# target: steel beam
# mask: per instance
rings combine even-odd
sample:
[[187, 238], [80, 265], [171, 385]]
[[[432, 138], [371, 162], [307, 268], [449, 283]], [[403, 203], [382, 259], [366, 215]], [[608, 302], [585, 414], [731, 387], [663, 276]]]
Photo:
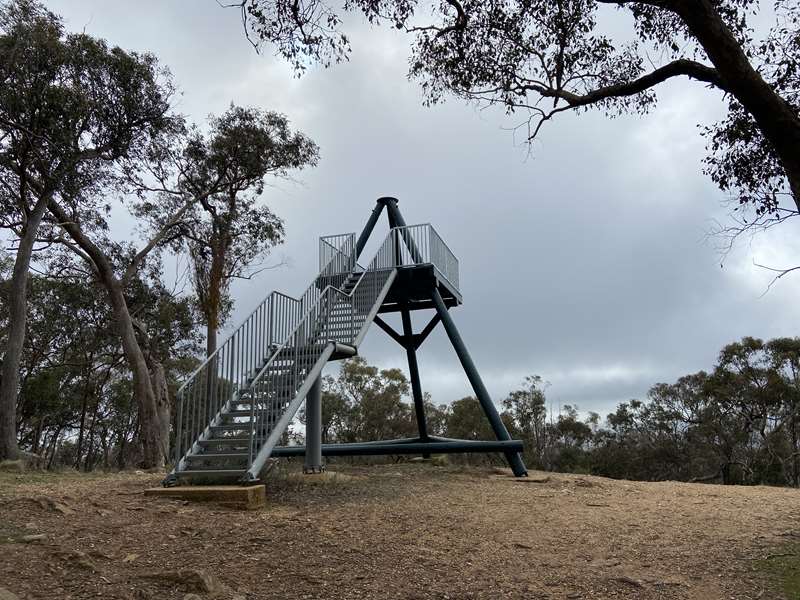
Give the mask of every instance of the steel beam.
[[408, 232], [406, 223], [397, 205], [398, 201], [394, 198], [381, 198], [385, 201], [390, 224], [392, 228], [397, 227], [401, 228], [400, 232], [409, 251], [414, 262], [418, 263], [422, 263], [422, 256], [417, 247], [412, 237]]
[[430, 321], [420, 333], [414, 336], [414, 343], [415, 349], [418, 349], [440, 321], [441, 319], [438, 312]]
[[373, 321], [377, 325], [395, 341], [400, 345], [405, 346], [406, 342], [403, 337], [403, 336], [398, 333], [387, 323], [380, 318], [376, 316]]
[[369, 218], [356, 243], [356, 262], [362, 252], [379, 218], [385, 204], [379, 199], [372, 211]]
[[[403, 332], [406, 341], [404, 345], [406, 350], [414, 404], [417, 422], [420, 438], [425, 442], [428, 438], [427, 426], [425, 414], [423, 397], [415, 348], [413, 340], [413, 331], [409, 309], [405, 308], [402, 313]], [[427, 452], [423, 457], [427, 458], [430, 456]]]
[[[455, 350], [473, 389], [489, 421], [498, 440], [507, 441], [511, 438], [487, 390], [448, 310], [438, 290], [434, 288], [431, 295], [448, 337]], [[515, 475], [519, 477], [527, 475], [527, 470], [518, 451], [506, 451], [506, 457]]]
[[[330, 444], [322, 444], [322, 456], [362, 456], [412, 454], [481, 453], [491, 452], [516, 453], [523, 450], [523, 442], [519, 440], [494, 441], [472, 440], [457, 440], [445, 442], [415, 442], [403, 443], [381, 442]], [[281, 446], [273, 448], [271, 456], [276, 457], [305, 456], [305, 446]]]
[[322, 442], [322, 412], [321, 389], [321, 374], [315, 380], [306, 397], [306, 447], [304, 468], [303, 469], [304, 473], [321, 473], [324, 469], [321, 450]]

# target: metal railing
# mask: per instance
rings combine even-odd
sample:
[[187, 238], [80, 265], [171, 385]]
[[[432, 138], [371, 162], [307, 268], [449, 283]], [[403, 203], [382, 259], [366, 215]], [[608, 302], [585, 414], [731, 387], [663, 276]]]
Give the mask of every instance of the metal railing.
[[459, 265], [458, 260], [433, 227], [429, 224], [419, 224], [396, 229], [403, 239], [404, 243], [399, 246], [399, 265], [408, 265], [424, 263], [431, 263], [443, 278], [447, 280], [455, 290], [459, 292]]
[[[397, 231], [403, 243], [395, 245], [395, 264], [399, 266], [429, 263], [435, 267], [441, 277], [447, 280], [455, 290], [459, 292], [459, 261], [432, 225], [427, 223], [395, 228], [391, 231]], [[326, 274], [335, 275], [345, 271], [349, 273], [355, 265], [354, 257], [344, 251], [352, 242], [346, 236], [354, 234], [345, 234], [320, 238], [320, 264], [327, 265]], [[339, 244], [340, 250], [335, 250], [335, 244]]]
[[357, 347], [377, 309], [381, 295], [397, 264], [398, 249], [402, 244], [400, 233], [397, 229], [391, 231], [364, 272], [351, 273], [347, 276], [359, 279], [349, 294], [332, 285], [326, 287], [316, 302], [252, 382], [248, 391], [251, 409], [250, 455], [248, 461], [248, 468], [252, 467], [259, 453], [269, 452], [279, 440], [284, 428], [299, 407], [297, 400], [299, 391], [332, 341]]
[[327, 237], [325, 244], [341, 243], [341, 247], [331, 250], [328, 264], [323, 265], [320, 273], [299, 299], [274, 291], [256, 307], [238, 328], [190, 375], [177, 392], [176, 434], [173, 455], [178, 466], [185, 455], [191, 451], [193, 443], [208, 433], [210, 426], [217, 424], [223, 409], [238, 398], [240, 390], [257, 375], [281, 343], [286, 339], [310, 308], [316, 304], [323, 290], [331, 284], [341, 286], [348, 274], [337, 270], [346, 267], [348, 261], [354, 264], [355, 234]]
[[[250, 408], [250, 437], [248, 467], [252, 466], [256, 456], [265, 449], [271, 450], [298, 408], [298, 393], [332, 341], [358, 347], [378, 307], [380, 298], [398, 266], [430, 263], [458, 291], [458, 261], [429, 223], [392, 229], [366, 268], [358, 267], [355, 258], [355, 233], [320, 238], [320, 273], [298, 300], [276, 291], [270, 294], [210, 357], [205, 360], [179, 390], [175, 447], [176, 469], [180, 470], [186, 455], [197, 450], [195, 442], [210, 437], [211, 427], [221, 423], [223, 414], [237, 403]], [[343, 291], [344, 287], [353, 288], [349, 294]]]
[[350, 233], [320, 237], [319, 260], [320, 276], [344, 273], [348, 273], [353, 270], [355, 263], [355, 250], [356, 244], [355, 233]]

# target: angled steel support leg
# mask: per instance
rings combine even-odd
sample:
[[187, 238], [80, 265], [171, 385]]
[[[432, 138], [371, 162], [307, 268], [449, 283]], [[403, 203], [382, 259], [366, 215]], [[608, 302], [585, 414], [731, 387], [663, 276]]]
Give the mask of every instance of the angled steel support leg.
[[409, 251], [411, 258], [417, 263], [423, 262], [422, 256], [412, 236], [406, 229], [406, 223], [397, 205], [398, 200], [394, 198], [382, 198], [386, 206], [390, 224], [390, 227], [400, 227], [401, 235]]
[[[431, 296], [446, 332], [454, 348], [477, 397], [491, 425], [498, 440], [507, 441], [511, 438], [474, 364], [438, 290], [434, 289]], [[527, 476], [527, 470], [518, 452], [506, 452], [505, 455], [516, 477]]]
[[324, 469], [322, 454], [322, 413], [321, 390], [321, 375], [314, 382], [306, 398], [306, 437], [305, 460], [303, 469], [304, 473], [321, 473]]
[[359, 236], [356, 245], [356, 260], [357, 260], [364, 248], [385, 205], [386, 204], [379, 199], [370, 216], [367, 223]]
[[[404, 308], [402, 312], [402, 318], [403, 330], [405, 341], [404, 345], [407, 355], [414, 404], [420, 439], [423, 441], [428, 441], [428, 434], [424, 407], [424, 403], [420, 380], [412, 327], [410, 313], [408, 309]], [[431, 454], [423, 454], [423, 458], [429, 458]]]

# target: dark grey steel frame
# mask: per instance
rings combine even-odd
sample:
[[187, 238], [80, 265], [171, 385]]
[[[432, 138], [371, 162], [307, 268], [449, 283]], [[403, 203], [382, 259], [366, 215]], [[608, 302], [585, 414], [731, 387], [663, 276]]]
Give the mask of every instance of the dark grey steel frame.
[[[419, 438], [346, 444], [322, 444], [321, 402], [320, 383], [318, 379], [307, 399], [306, 446], [286, 446], [273, 448], [272, 457], [305, 456], [305, 472], [319, 472], [324, 470], [323, 456], [418, 454], [428, 457], [433, 453], [502, 452], [516, 477], [528, 476], [521, 455], [523, 444], [518, 440], [512, 440], [493, 402], [450, 314], [447, 303], [441, 294], [435, 275], [431, 278], [424, 269], [409, 266], [407, 276], [399, 280], [392, 291], [393, 305], [378, 312], [401, 312], [403, 334], [399, 333], [377, 315], [373, 321], [406, 351]], [[416, 351], [440, 322], [441, 322], [480, 404], [489, 421], [497, 440], [462, 440], [430, 436], [428, 432]], [[378, 200], [356, 244], [356, 260], [363, 250], [384, 208], [387, 212], [390, 228], [407, 226], [394, 198], [385, 197]], [[414, 334], [410, 317], [412, 310], [435, 309], [436, 314], [420, 333]], [[420, 256], [413, 239], [404, 236], [405, 243], [415, 260]], [[413, 290], [407, 282], [414, 282]]]

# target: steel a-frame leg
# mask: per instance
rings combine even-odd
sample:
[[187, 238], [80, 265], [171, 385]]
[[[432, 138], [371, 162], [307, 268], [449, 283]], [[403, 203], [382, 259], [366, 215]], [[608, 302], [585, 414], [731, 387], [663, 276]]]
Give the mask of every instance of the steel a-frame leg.
[[[406, 350], [414, 404], [420, 440], [424, 441], [428, 441], [429, 437], [428, 435], [423, 396], [422, 392], [412, 326], [411, 321], [410, 312], [406, 307], [402, 311], [402, 322], [403, 328], [404, 346]], [[430, 458], [430, 453], [425, 453], [422, 458]]]
[[[431, 294], [432, 299], [450, 341], [454, 348], [477, 397], [491, 425], [498, 440], [509, 441], [511, 438], [483, 382], [438, 290], [434, 288]], [[519, 453], [514, 451], [504, 453], [514, 474], [518, 477], [527, 476], [527, 470]]]
[[311, 387], [309, 392], [306, 397], [306, 436], [305, 458], [303, 472], [312, 474], [324, 472], [324, 465], [322, 455], [322, 413], [321, 390], [321, 376], [318, 376]]

